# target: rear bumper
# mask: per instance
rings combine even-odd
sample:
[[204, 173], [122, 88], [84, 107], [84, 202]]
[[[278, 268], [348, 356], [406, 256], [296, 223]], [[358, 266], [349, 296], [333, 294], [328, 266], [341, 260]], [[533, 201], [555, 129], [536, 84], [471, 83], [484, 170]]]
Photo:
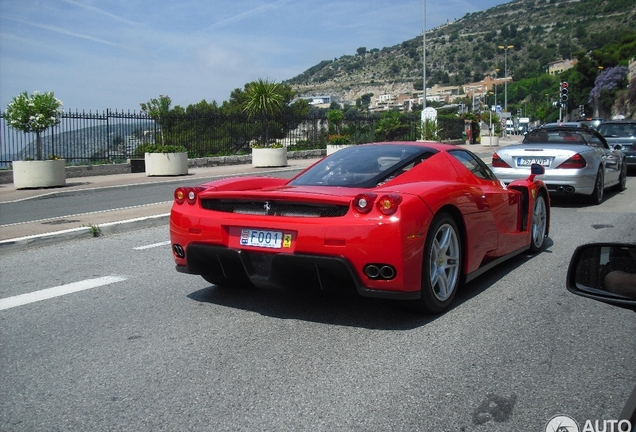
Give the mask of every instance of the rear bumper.
[[361, 283], [351, 263], [343, 257], [296, 254], [271, 253], [241, 250], [218, 246], [191, 242], [186, 249], [186, 266], [176, 265], [177, 271], [189, 274], [203, 275], [214, 284], [215, 274], [221, 285], [225, 282], [230, 281], [235, 284], [251, 284], [260, 288], [277, 287], [292, 289], [299, 287], [324, 291], [355, 292], [361, 296], [394, 299], [414, 299], [420, 297], [420, 291], [403, 292], [369, 289]]
[[[544, 182], [548, 190], [552, 194], [558, 194], [562, 193], [571, 194], [575, 193], [578, 194], [589, 195], [593, 192], [597, 173], [593, 170], [567, 170], [546, 170], [546, 174], [536, 177]], [[497, 178], [507, 183], [524, 177], [523, 172], [518, 169], [497, 169], [495, 172]], [[529, 168], [525, 173], [526, 178], [529, 173]]]

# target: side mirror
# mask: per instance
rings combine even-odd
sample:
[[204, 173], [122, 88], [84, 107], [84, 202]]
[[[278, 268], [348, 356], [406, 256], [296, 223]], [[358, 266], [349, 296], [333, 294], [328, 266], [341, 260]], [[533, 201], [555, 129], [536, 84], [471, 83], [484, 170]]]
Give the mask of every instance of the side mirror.
[[609, 304], [636, 311], [636, 244], [606, 243], [595, 243], [579, 246], [575, 251], [572, 257], [568, 268], [566, 284], [568, 290], [575, 294]]

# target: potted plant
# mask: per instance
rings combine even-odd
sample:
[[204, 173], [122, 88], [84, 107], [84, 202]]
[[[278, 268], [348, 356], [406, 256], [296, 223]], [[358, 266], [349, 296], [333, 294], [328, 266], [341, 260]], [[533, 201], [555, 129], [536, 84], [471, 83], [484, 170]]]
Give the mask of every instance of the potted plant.
[[54, 97], [53, 92], [40, 93], [36, 91], [30, 96], [25, 92], [15, 97], [9, 104], [6, 110], [5, 115], [10, 126], [25, 133], [36, 133], [36, 154], [37, 160], [29, 160], [13, 161], [13, 182], [16, 189], [64, 186], [66, 182], [65, 160], [58, 156], [51, 155], [43, 161], [41, 133], [51, 127], [59, 124], [62, 111], [62, 102]]
[[184, 146], [170, 145], [158, 145], [156, 144], [143, 147], [144, 153], [145, 170], [147, 176], [176, 176], [188, 174], [188, 155], [187, 150]]
[[260, 79], [247, 85], [245, 93], [245, 100], [243, 110], [250, 117], [260, 122], [262, 128], [261, 141], [251, 145], [252, 151], [252, 165], [256, 167], [274, 167], [287, 165], [287, 148], [279, 142], [270, 142], [269, 129], [269, 120], [282, 112], [284, 105], [285, 98], [281, 86], [273, 81]]

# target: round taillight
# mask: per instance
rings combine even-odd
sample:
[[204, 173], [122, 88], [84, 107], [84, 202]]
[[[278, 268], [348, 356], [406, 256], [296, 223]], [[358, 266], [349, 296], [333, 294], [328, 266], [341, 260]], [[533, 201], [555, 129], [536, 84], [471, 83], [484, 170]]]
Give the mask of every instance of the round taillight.
[[178, 187], [174, 192], [174, 198], [176, 203], [179, 204], [183, 204], [185, 200], [186, 194], [184, 188]]
[[198, 194], [204, 188], [198, 187], [190, 188], [184, 187], [180, 187], [175, 190], [174, 195], [175, 202], [178, 204], [182, 204], [186, 202], [191, 205], [193, 205], [196, 203]]
[[377, 202], [377, 207], [379, 211], [383, 214], [388, 216], [393, 214], [397, 211], [398, 207], [402, 200], [401, 196], [397, 194], [387, 194], [389, 195], [384, 195], [379, 198]]
[[373, 207], [373, 203], [376, 197], [376, 195], [372, 193], [364, 193], [356, 196], [353, 201], [353, 205], [355, 209], [359, 212], [363, 214], [369, 213]]
[[192, 205], [196, 203], [197, 195], [197, 190], [195, 189], [189, 189], [187, 193], [187, 200], [188, 204]]

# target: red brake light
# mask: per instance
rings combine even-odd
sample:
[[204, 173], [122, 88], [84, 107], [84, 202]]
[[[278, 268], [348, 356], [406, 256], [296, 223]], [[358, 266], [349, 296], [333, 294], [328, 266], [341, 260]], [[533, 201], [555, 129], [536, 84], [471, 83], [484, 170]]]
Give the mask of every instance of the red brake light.
[[359, 194], [354, 198], [353, 203], [354, 208], [360, 213], [365, 214], [369, 213], [373, 207], [373, 203], [377, 196], [376, 194], [370, 193], [362, 193], [364, 194]]
[[402, 200], [401, 196], [397, 194], [387, 194], [389, 195], [384, 195], [379, 198], [377, 202], [377, 207], [379, 211], [385, 215], [392, 215], [397, 211], [398, 207]]
[[565, 161], [556, 168], [562, 169], [560, 168], [571, 169], [580, 169], [586, 167], [587, 164], [585, 160], [581, 155], [577, 153]]
[[509, 168], [510, 168], [510, 165], [505, 162], [497, 153], [494, 153], [492, 157], [492, 167]]

